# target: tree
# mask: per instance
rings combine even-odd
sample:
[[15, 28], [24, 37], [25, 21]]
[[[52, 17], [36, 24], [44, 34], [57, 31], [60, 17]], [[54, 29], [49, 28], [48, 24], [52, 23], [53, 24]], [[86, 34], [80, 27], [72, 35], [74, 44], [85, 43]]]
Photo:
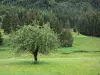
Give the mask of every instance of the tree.
[[1, 31], [0, 33], [0, 47], [2, 44], [3, 40], [1, 35]]
[[11, 26], [10, 20], [11, 22], [11, 17], [8, 15], [7, 14], [3, 20], [2, 25], [2, 27], [6, 33], [10, 33], [10, 26], [11, 28], [10, 24]]
[[16, 30], [18, 26], [19, 22], [18, 15], [16, 14], [7, 14], [4, 18], [2, 23], [2, 27], [6, 33], [10, 33], [12, 30]]
[[100, 0], [91, 0], [91, 3], [94, 8], [96, 8], [100, 9]]
[[67, 20], [66, 24], [63, 28], [61, 33], [59, 34], [60, 42], [62, 47], [72, 47], [73, 42], [73, 38], [70, 30], [70, 24], [68, 20]]
[[54, 33], [54, 31], [52, 31], [48, 25], [49, 24], [45, 24], [42, 26], [36, 25], [35, 23], [31, 24], [34, 26], [28, 25], [23, 27], [17, 31], [13, 33], [12, 32], [10, 39], [11, 37], [11, 44], [14, 49], [14, 51], [15, 49], [17, 53], [19, 52], [28, 51], [34, 55], [35, 62], [37, 62], [37, 58], [38, 52], [42, 53], [44, 53], [42, 54], [47, 53], [58, 48], [59, 44], [59, 43], [58, 39], [57, 34]]

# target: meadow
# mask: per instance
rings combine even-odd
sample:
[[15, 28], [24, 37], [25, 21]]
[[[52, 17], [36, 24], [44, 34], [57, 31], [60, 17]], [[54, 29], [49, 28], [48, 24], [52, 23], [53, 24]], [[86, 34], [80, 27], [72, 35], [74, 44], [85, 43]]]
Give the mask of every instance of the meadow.
[[82, 35], [78, 35], [74, 33], [73, 34], [74, 43], [73, 41], [73, 47], [65, 48], [59, 48], [57, 51], [49, 53], [50, 54], [45, 55], [39, 54], [38, 59], [39, 57], [39, 63], [37, 64], [33, 64], [33, 55], [32, 55], [29, 53], [24, 53], [20, 55], [15, 54], [11, 48], [9, 47], [8, 43], [9, 41], [7, 36], [4, 36], [4, 41], [3, 46], [0, 47], [0, 75], [100, 75], [100, 38], [87, 36]]

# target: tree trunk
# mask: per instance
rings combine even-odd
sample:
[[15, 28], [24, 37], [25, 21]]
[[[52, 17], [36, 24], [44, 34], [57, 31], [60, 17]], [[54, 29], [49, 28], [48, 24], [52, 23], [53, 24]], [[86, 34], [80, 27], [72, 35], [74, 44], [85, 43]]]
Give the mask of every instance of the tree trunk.
[[36, 50], [34, 53], [34, 60], [37, 61], [37, 54], [38, 54]]
[[38, 54], [38, 49], [37, 47], [36, 51], [33, 52], [35, 62], [39, 61], [38, 60], [37, 58]]

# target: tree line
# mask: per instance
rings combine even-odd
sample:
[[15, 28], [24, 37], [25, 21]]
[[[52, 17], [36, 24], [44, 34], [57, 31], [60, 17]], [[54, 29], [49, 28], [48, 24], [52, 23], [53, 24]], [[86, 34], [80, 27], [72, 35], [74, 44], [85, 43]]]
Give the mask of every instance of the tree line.
[[51, 28], [59, 35], [60, 40], [62, 44], [61, 45], [65, 47], [68, 46], [72, 46], [73, 40], [70, 30], [71, 28], [80, 33], [85, 35], [94, 36], [100, 36], [100, 4], [99, 6], [100, 0], [0, 0], [0, 20], [2, 24], [1, 27], [2, 28], [4, 29], [5, 33], [10, 33], [17, 30], [25, 25], [29, 25], [30, 24], [34, 21], [38, 22], [39, 23], [38, 25], [42, 26], [44, 24], [49, 23]]

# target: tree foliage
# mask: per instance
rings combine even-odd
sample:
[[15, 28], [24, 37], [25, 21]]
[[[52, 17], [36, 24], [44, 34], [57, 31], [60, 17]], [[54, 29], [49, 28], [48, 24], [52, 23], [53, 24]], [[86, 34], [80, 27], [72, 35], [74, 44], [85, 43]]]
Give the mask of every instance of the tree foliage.
[[73, 39], [71, 34], [69, 30], [63, 29], [62, 33], [60, 34], [60, 38], [61, 46], [64, 47], [72, 47]]
[[37, 61], [37, 54], [38, 52], [43, 53], [47, 53], [58, 48], [59, 44], [58, 38], [57, 34], [56, 34], [52, 31], [48, 25], [49, 24], [45, 24], [42, 26], [36, 25], [36, 23], [34, 23], [31, 25], [26, 26], [26, 25], [14, 33], [12, 34], [10, 38], [11, 38], [11, 44], [14, 49], [18, 51], [16, 52], [22, 52], [27, 51], [31, 52], [34, 56], [35, 57], [35, 61]]
[[63, 47], [71, 47], [73, 43], [73, 39], [70, 29], [70, 24], [68, 20], [66, 23], [66, 25], [62, 30], [62, 31], [59, 36], [62, 48]]
[[100, 12], [96, 12], [92, 11], [93, 12], [87, 12], [81, 15], [79, 19], [78, 29], [81, 34], [83, 34], [93, 36], [100, 36]]

